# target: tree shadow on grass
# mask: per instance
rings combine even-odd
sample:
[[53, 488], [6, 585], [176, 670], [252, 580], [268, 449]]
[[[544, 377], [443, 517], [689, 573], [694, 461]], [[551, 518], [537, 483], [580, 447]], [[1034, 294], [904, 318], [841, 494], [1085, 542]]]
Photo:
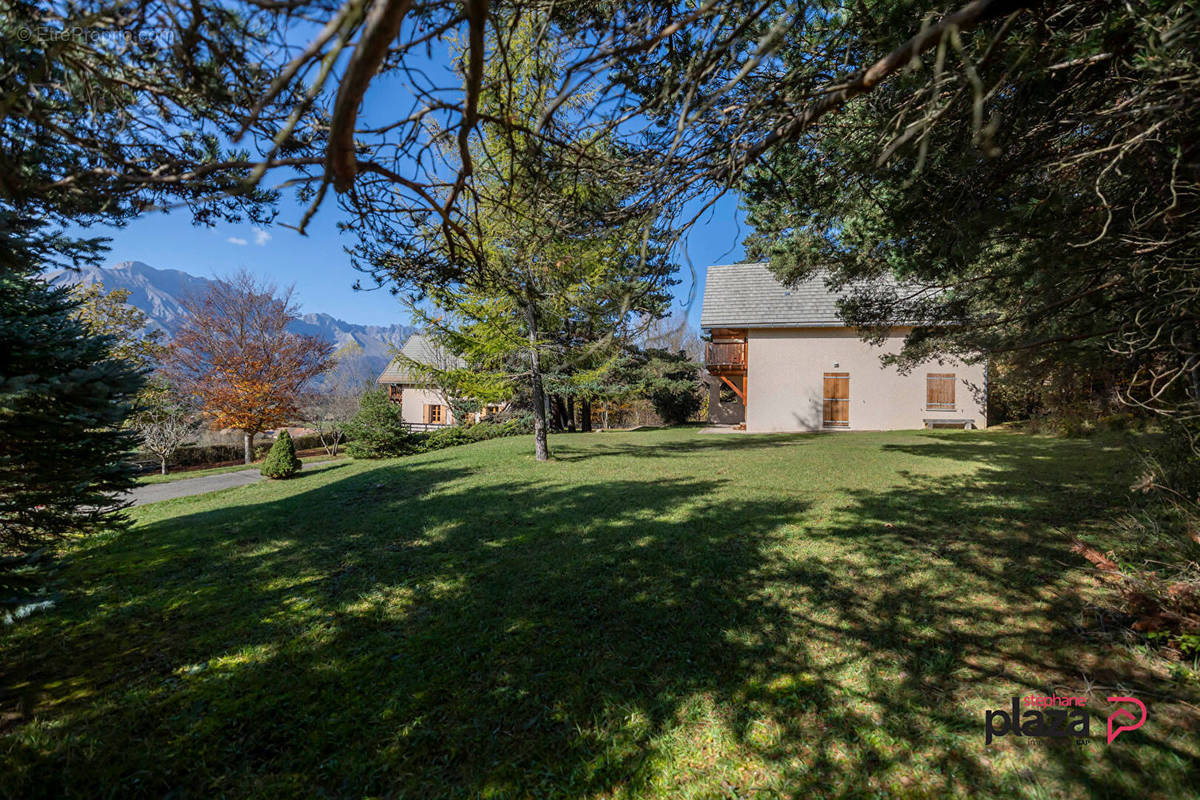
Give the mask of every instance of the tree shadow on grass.
[[[796, 446], [812, 443], [825, 434], [802, 433], [737, 435], [733, 434], [704, 434], [698, 439], [664, 440], [660, 438], [639, 440], [633, 437], [652, 431], [635, 430], [623, 433], [631, 438], [618, 442], [604, 440], [614, 438], [614, 434], [604, 433], [555, 435], [550, 442], [553, 459], [561, 461], [584, 461], [592, 459], [618, 457], [631, 457], [643, 459], [675, 458], [705, 453], [734, 453]], [[580, 441], [587, 436], [591, 441]]]
[[[1181, 796], [1193, 790], [1200, 775], [1196, 734], [1200, 690], [1140, 663], [1112, 655], [1111, 644], [1087, 640], [1089, 568], [1071, 549], [1073, 535], [1093, 529], [1112, 535], [1107, 525], [1128, 495], [1131, 463], [1117, 442], [1065, 442], [1037, 438], [931, 434], [910, 445], [885, 444], [883, 450], [982, 465], [968, 476], [934, 478], [910, 473], [903, 488], [892, 491], [858, 491], [829, 527], [812, 535], [838, 557], [800, 567], [794, 583], [813, 605], [836, 605], [836, 617], [811, 629], [811, 642], [827, 642], [862, 655], [859, 683], [877, 709], [881, 740], [909, 742], [904, 759], [932, 757], [947, 780], [938, 792], [966, 792], [997, 780], [996, 763], [1009, 762], [998, 783], [1006, 790], [1035, 796], [1062, 793], [1064, 786], [1085, 797]], [[993, 748], [984, 747], [984, 710], [1009, 708], [1012, 698], [1031, 694], [1086, 696], [1092, 734], [1084, 750], [1074, 741], [1007, 738]], [[1151, 723], [1109, 746], [1104, 739], [1106, 717], [1120, 707], [1105, 700], [1112, 695], [1140, 697], [1152, 707]], [[866, 745], [858, 750], [860, 766], [887, 762], [885, 753]], [[945, 733], [958, 734], [971, 748], [945, 739]]]
[[[405, 796], [674, 796], [688, 790], [717, 795], [850, 796], [889, 792], [930, 795], [1037, 793], [1036, 779], [1000, 767], [983, 743], [983, 708], [1004, 708], [1011, 694], [1048, 693], [1071, 673], [1075, 578], [1056, 564], [1070, 557], [1052, 527], [1090, 524], [1103, 512], [1102, 500], [1060, 508], [1055, 486], [1068, 468], [1025, 443], [934, 439], [927, 445], [986, 466], [972, 475], [936, 479], [912, 474], [900, 488], [852, 493], [832, 519], [812, 520], [803, 495], [782, 493], [771, 501], [734, 500], [718, 478], [627, 479], [570, 486], [474, 476], [448, 456], [349, 476], [285, 500], [226, 508], [155, 522], [87, 552], [79, 570], [122, 567], [121, 574], [94, 575], [113, 584], [62, 609], [62, 624], [34, 642], [43, 649], [20, 665], [57, 722], [10, 739], [8, 790], [26, 796], [102, 789], [115, 794]], [[1086, 758], [1069, 748], [1027, 746], [1031, 766], [1052, 769], [1050, 794], [1071, 782], [1094, 796], [1142, 797], [1148, 769], [1179, 784], [1193, 766], [1188, 753], [1151, 728], [1127, 750], [1094, 743]], [[682, 459], [710, 445], [671, 442]]]

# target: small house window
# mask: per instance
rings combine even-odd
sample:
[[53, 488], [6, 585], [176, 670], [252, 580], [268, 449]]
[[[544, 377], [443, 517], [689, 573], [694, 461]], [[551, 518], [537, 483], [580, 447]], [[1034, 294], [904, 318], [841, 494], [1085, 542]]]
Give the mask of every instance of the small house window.
[[425, 422], [431, 424], [443, 424], [445, 420], [444, 410], [444, 406], [436, 404], [427, 404], [424, 406], [425, 414]]
[[955, 388], [956, 382], [954, 373], [928, 373], [927, 378], [927, 410], [955, 410]]

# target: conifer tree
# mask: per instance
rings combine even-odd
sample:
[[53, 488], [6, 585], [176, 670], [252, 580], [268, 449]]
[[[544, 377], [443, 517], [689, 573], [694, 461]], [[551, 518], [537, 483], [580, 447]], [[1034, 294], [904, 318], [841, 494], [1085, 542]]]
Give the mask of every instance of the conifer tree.
[[273, 479], [282, 479], [291, 477], [301, 469], [301, 462], [296, 454], [294, 444], [289, 432], [285, 429], [280, 432], [269, 452], [260, 470], [263, 476]]
[[[66, 288], [53, 287], [38, 278], [41, 247], [37, 226], [0, 212], [0, 558], [22, 558], [46, 542], [73, 532], [86, 532], [113, 518], [104, 512], [123, 506], [119, 495], [132, 486], [132, 468], [124, 457], [136, 443], [135, 433], [120, 427], [144, 379], [137, 366], [113, 355], [114, 338], [92, 335], [76, 313], [78, 302]], [[0, 565], [0, 604], [18, 597]]]

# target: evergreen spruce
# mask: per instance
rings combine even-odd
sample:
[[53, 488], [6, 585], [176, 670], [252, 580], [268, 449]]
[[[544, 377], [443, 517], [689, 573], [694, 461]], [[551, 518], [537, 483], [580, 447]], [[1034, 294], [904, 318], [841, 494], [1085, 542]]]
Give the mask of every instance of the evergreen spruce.
[[91, 531], [103, 524], [121, 524], [124, 515], [103, 513], [123, 506], [118, 497], [133, 486], [133, 469], [126, 457], [136, 444], [136, 434], [121, 427], [144, 377], [130, 362], [112, 356], [113, 337], [93, 335], [74, 313], [79, 302], [64, 288], [54, 288], [37, 277], [41, 263], [36, 223], [20, 221], [14, 215], [0, 214], [0, 607], [21, 603], [21, 592], [6, 565], [17, 564], [46, 543], [70, 534]]
[[272, 479], [282, 479], [292, 477], [301, 469], [301, 462], [296, 454], [293, 441], [287, 430], [283, 430], [279, 434], [271, 448], [261, 468], [261, 474]]

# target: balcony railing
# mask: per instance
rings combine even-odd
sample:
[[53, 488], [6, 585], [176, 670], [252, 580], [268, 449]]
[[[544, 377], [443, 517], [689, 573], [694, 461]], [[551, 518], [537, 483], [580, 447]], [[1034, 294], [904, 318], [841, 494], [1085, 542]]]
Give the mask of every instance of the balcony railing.
[[706, 352], [705, 363], [708, 368], [729, 369], [740, 369], [746, 367], [746, 342], [711, 342], [706, 344]]

